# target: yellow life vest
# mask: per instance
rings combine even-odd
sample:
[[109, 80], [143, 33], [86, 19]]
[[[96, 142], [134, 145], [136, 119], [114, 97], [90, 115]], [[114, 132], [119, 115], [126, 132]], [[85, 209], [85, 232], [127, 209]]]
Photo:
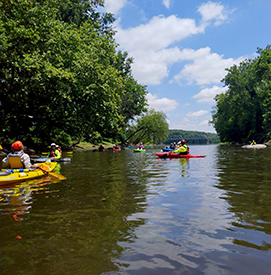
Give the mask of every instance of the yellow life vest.
[[20, 158], [24, 153], [22, 152], [18, 153], [11, 153], [8, 155], [10, 168], [12, 169], [19, 168], [25, 168], [23, 163], [22, 162]]

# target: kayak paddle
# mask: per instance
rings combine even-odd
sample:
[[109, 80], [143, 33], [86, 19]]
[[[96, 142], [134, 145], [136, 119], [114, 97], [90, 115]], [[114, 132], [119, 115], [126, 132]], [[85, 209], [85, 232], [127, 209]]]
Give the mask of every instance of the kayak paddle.
[[44, 172], [45, 175], [51, 174], [49, 175], [52, 176], [60, 180], [64, 180], [67, 178], [62, 175], [55, 172], [51, 172], [48, 166], [42, 164], [38, 164], [38, 167], [37, 168]]

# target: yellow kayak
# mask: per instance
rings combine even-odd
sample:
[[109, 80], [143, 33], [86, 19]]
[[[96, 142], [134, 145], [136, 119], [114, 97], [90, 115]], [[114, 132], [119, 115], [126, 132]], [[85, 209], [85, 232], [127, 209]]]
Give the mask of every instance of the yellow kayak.
[[[0, 186], [11, 184], [16, 182], [28, 180], [44, 176], [46, 171], [38, 168], [32, 168], [28, 169], [2, 169], [0, 172]], [[53, 171], [57, 164], [56, 162], [47, 162], [43, 164], [43, 168], [44, 166], [48, 167], [49, 171]]]

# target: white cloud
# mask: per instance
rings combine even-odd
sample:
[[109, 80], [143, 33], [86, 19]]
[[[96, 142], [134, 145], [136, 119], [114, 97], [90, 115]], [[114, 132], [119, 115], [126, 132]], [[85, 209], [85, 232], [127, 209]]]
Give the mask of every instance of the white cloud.
[[186, 114], [187, 117], [194, 118], [198, 118], [203, 116], [209, 113], [207, 110], [199, 110], [201, 111], [194, 112], [190, 112]]
[[198, 124], [204, 126], [210, 125], [209, 124], [209, 120], [203, 120], [203, 121]]
[[216, 53], [211, 53], [211, 49], [208, 47], [204, 47], [206, 48], [201, 48], [197, 50], [189, 49], [185, 49], [181, 52], [180, 59], [185, 60], [192, 60], [193, 63], [185, 65], [179, 74], [174, 76], [174, 80], [180, 83], [182, 78], [190, 84], [194, 84], [201, 85], [215, 83], [220, 83], [221, 79], [223, 79], [226, 74], [225, 68], [229, 68], [234, 64], [238, 64], [245, 59], [242, 57], [235, 59], [231, 58], [227, 59], [223, 59], [223, 55], [219, 55]]
[[171, 45], [174, 41], [179, 41], [193, 34], [199, 33], [203, 31], [201, 27], [196, 26], [195, 20], [191, 19], [181, 19], [174, 15], [167, 17], [161, 16], [154, 16], [146, 25], [142, 24], [134, 28], [130, 28], [125, 30], [118, 26], [117, 27], [118, 33], [117, 31], [116, 37], [121, 46], [130, 51], [136, 52], [141, 52], [142, 50], [153, 51], [157, 51], [167, 47]]
[[162, 111], [164, 112], [171, 111], [177, 108], [178, 104], [176, 101], [171, 99], [165, 98], [158, 99], [156, 95], [153, 95], [149, 93], [148, 92], [147, 96], [149, 107], [149, 108], [153, 108], [156, 111]]
[[170, 120], [169, 125], [169, 129], [180, 129], [194, 131], [199, 131], [216, 133], [216, 132], [213, 126], [209, 124], [209, 120], [190, 120], [186, 117], [178, 123], [172, 123]]
[[160, 84], [163, 78], [167, 77], [169, 73], [169, 68], [168, 70], [169, 65], [175, 63], [176, 59], [180, 54], [180, 50], [176, 47], [175, 48], [165, 49], [155, 52], [144, 50], [141, 52], [134, 55], [135, 61], [132, 67], [133, 73], [135, 77], [140, 83], [156, 85]]
[[170, 5], [170, 0], [163, 0], [163, 5], [164, 3], [165, 7], [169, 9]]
[[213, 104], [214, 102], [214, 98], [217, 94], [224, 93], [225, 93], [228, 88], [226, 87], [219, 87], [215, 85], [211, 88], [207, 88], [203, 89], [197, 94], [192, 97], [193, 98], [198, 99], [197, 102], [200, 103], [209, 103]]
[[110, 12], [111, 13], [116, 14], [124, 7], [127, 2], [127, 0], [105, 0], [105, 8], [106, 12]]
[[160, 84], [163, 78], [167, 77], [169, 72], [168, 69], [170, 65], [178, 61], [178, 56], [180, 56], [180, 51], [178, 47], [170, 48], [170, 45], [177, 41], [179, 41], [193, 34], [196, 34], [202, 32], [202, 28], [196, 26], [195, 21], [191, 19], [181, 19], [173, 15], [172, 16], [166, 17], [161, 16], [152, 18], [152, 20], [147, 24], [124, 30], [120, 26], [116, 26], [117, 30], [116, 39], [121, 46], [122, 49], [129, 52], [130, 56], [133, 56], [134, 60], [132, 67], [133, 73], [135, 77], [140, 83], [156, 85]]
[[209, 1], [209, 2], [203, 4], [198, 8], [198, 12], [202, 15], [202, 21], [207, 24], [211, 23], [210, 22], [210, 21], [214, 21], [214, 25], [216, 25], [216, 26], [221, 24], [228, 19], [228, 14], [230, 13], [226, 11], [224, 6], [223, 6], [219, 3], [217, 3]]
[[[179, 75], [176, 75], [174, 79], [179, 83], [182, 79], [199, 85], [211, 83], [219, 83], [221, 79], [225, 76], [225, 68], [230, 66], [237, 60], [229, 59], [223, 59], [223, 55], [212, 53], [209, 47], [196, 50], [185, 49], [181, 50], [177, 47], [170, 47], [175, 43], [180, 41], [190, 36], [204, 33], [205, 29], [211, 21], [222, 22], [228, 18], [226, 11], [222, 5], [211, 2], [200, 6], [198, 10], [202, 16], [202, 23], [197, 25], [195, 19], [185, 18], [180, 18], [175, 15], [167, 17], [161, 15], [153, 17], [147, 24], [142, 24], [134, 28], [122, 29], [120, 25], [120, 21], [116, 22], [116, 30], [117, 28], [116, 40], [122, 49], [128, 52], [134, 59], [132, 66], [133, 74], [140, 83], [150, 85], [159, 85], [163, 79], [169, 75], [170, 66], [175, 63], [186, 60], [193, 62], [184, 66]], [[170, 5], [170, 0], [163, 0], [163, 5]], [[111, 2], [113, 0], [106, 0]]]

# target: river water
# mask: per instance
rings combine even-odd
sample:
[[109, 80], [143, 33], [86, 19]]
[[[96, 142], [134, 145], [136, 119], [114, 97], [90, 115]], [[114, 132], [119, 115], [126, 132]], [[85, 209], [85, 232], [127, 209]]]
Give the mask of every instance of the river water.
[[19, 274], [68, 274], [139, 275], [198, 274], [271, 274], [271, 146], [264, 149], [242, 149], [238, 146], [207, 145], [195, 146], [190, 146], [190, 153], [208, 155], [204, 158], [192, 159], [162, 159], [156, 158], [155, 152], [160, 152], [160, 147], [149, 149], [144, 153], [134, 153], [132, 148], [117, 152], [107, 151], [103, 152], [77, 151], [72, 155], [70, 163], [61, 164], [58, 168], [59, 172], [68, 178], [64, 182], [48, 177], [7, 187], [0, 190], [0, 274], [14, 275]]

